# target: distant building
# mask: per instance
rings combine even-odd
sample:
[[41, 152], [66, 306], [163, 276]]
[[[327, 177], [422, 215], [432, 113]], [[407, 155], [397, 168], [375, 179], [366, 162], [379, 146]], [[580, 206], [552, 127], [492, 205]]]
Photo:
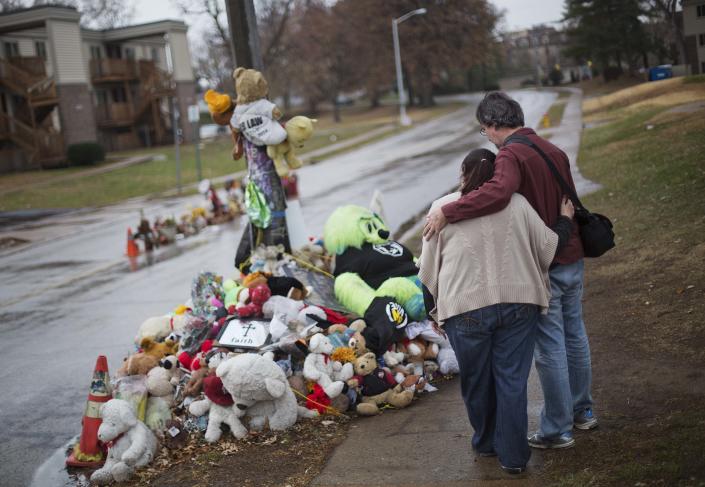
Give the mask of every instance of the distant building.
[[187, 27], [183, 22], [169, 20], [106, 30], [83, 29], [79, 24], [81, 15], [75, 8], [59, 6], [42, 6], [0, 14], [0, 171], [56, 166], [65, 159], [66, 148], [73, 143], [98, 141], [107, 151], [128, 149], [167, 143], [173, 141], [171, 98], [175, 97], [183, 136], [190, 139], [191, 126], [186, 120], [187, 106], [195, 103], [195, 83], [187, 40]]
[[687, 61], [691, 66], [691, 74], [705, 74], [705, 0], [683, 0], [682, 4], [683, 12], [683, 22]]
[[540, 25], [529, 29], [505, 33], [502, 37], [502, 43], [504, 50], [504, 72], [506, 76], [522, 76], [532, 79], [539, 77], [539, 81], [547, 77], [549, 72], [558, 64], [564, 69], [564, 64], [575, 64], [572, 60], [568, 60], [562, 53], [567, 44], [567, 38], [566, 33], [550, 26]]

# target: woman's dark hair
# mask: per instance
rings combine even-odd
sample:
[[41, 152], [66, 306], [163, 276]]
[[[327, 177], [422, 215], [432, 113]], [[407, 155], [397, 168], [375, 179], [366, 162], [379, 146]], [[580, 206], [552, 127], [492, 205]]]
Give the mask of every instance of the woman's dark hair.
[[476, 118], [481, 125], [499, 128], [516, 128], [524, 126], [524, 116], [521, 105], [503, 92], [495, 91], [487, 93], [478, 106], [476, 112]]
[[468, 154], [463, 161], [461, 167], [461, 182], [460, 191], [463, 195], [479, 187], [484, 183], [492, 178], [494, 174], [494, 168], [495, 154], [487, 149], [475, 149]]

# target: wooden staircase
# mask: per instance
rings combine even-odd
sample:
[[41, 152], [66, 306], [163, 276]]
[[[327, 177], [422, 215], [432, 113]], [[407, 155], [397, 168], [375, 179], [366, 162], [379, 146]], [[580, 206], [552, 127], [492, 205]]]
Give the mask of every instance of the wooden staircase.
[[54, 167], [65, 158], [63, 136], [58, 133], [53, 133], [43, 126], [46, 119], [58, 103], [58, 99], [54, 80], [46, 75], [42, 58], [22, 57], [8, 60], [0, 59], [0, 85], [13, 94], [23, 99], [17, 106], [13, 117], [0, 112], [0, 139], [8, 140], [24, 151], [28, 164], [37, 164], [43, 168]]

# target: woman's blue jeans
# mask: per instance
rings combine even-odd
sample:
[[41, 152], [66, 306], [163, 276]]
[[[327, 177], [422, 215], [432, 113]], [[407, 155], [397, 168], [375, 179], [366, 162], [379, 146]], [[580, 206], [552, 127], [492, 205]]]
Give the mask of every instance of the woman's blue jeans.
[[584, 264], [583, 259], [568, 265], [559, 265], [550, 270], [551, 294], [548, 314], [540, 316], [536, 338], [535, 361], [544, 395], [544, 407], [541, 414], [539, 433], [545, 437], [549, 438], [572, 432], [574, 415], [593, 405], [591, 394], [591, 363], [589, 343], [582, 317], [582, 304]]
[[532, 361], [535, 334], [539, 313], [539, 306], [528, 304], [511, 304], [502, 303], [454, 316], [445, 321], [444, 327], [457, 357], [460, 368], [461, 391], [470, 422], [474, 430], [471, 446], [480, 453], [496, 452], [502, 465], [506, 467], [525, 467], [530, 457], [530, 450], [527, 440], [528, 427], [527, 410], [527, 383]]

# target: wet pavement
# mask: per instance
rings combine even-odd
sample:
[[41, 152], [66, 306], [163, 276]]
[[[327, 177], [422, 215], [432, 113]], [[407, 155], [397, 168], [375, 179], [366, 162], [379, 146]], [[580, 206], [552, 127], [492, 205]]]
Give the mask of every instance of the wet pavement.
[[[198, 196], [157, 200], [139, 198], [97, 210], [83, 210], [30, 222], [14, 223], [0, 227], [0, 238], [27, 239], [31, 244], [0, 251], [0, 347], [0, 382], [3, 392], [0, 411], [0, 477], [4, 486], [30, 485], [35, 470], [80, 431], [80, 423], [95, 360], [99, 354], [107, 355], [111, 374], [133, 348], [132, 340], [141, 322], [148, 317], [164, 314], [189, 298], [191, 281], [199, 271], [208, 270], [230, 276], [235, 249], [244, 225], [241, 221], [212, 228], [156, 255], [158, 262], [132, 273], [124, 256], [126, 228], [136, 226], [141, 208], [147, 217], [179, 215], [190, 206], [200, 205], [203, 200]], [[394, 230], [457, 184], [460, 162], [469, 149], [488, 143], [480, 136], [473, 116], [478, 95], [466, 95], [468, 107], [395, 136], [299, 170], [301, 204], [309, 235], [320, 235], [326, 218], [339, 205], [353, 203], [367, 206], [376, 190], [380, 190], [387, 223]], [[524, 91], [512, 93], [525, 109], [527, 126], [535, 126], [556, 97], [555, 93]], [[42, 476], [35, 485], [49, 485], [46, 475], [61, 464], [42, 468]]]

